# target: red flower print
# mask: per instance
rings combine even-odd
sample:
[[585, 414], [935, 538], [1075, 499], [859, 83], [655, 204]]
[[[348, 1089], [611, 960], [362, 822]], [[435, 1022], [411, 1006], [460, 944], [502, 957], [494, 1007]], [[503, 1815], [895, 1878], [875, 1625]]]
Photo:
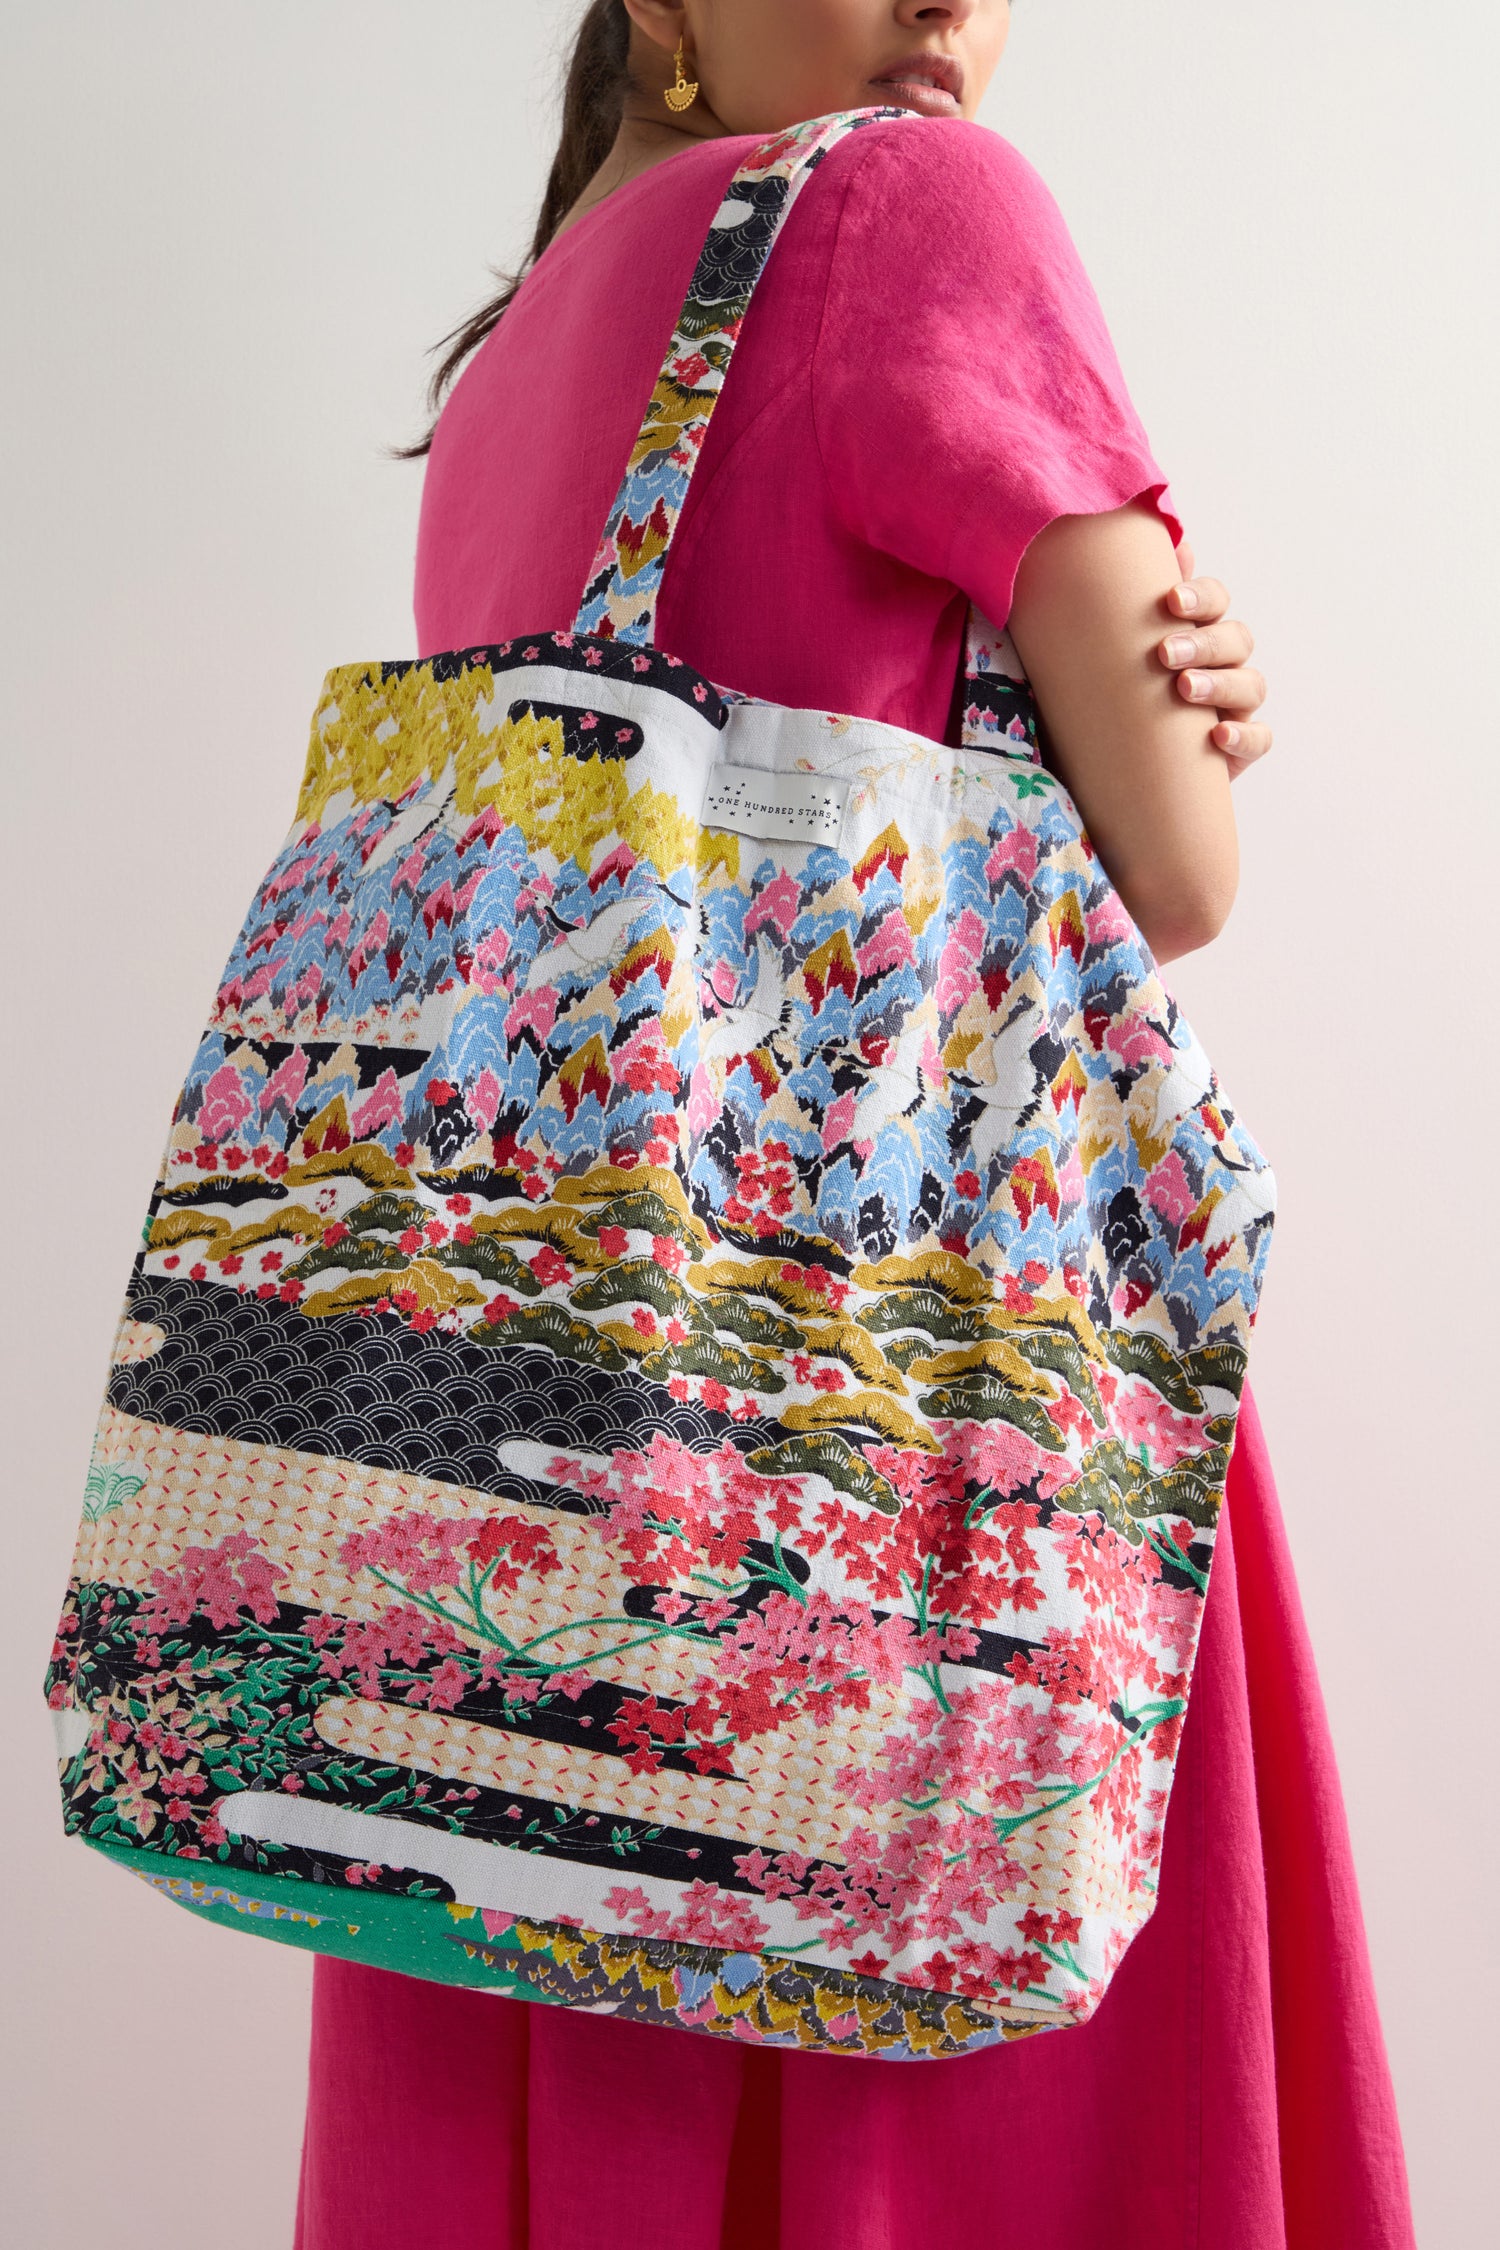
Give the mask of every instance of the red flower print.
[[450, 1657], [444, 1660], [427, 1680], [413, 1684], [408, 1692], [407, 1702], [427, 1705], [436, 1710], [453, 1710], [468, 1690], [468, 1677], [457, 1661]]
[[529, 1260], [529, 1270], [543, 1286], [549, 1286], [569, 1280], [573, 1271], [567, 1259], [551, 1245], [545, 1245]]
[[[469, 1542], [469, 1552], [482, 1568], [507, 1551], [513, 1563], [545, 1573], [562, 1567], [548, 1529], [512, 1513], [488, 1518]], [[512, 1587], [518, 1582], [517, 1573], [511, 1572], [509, 1582]]]
[[995, 1972], [996, 1979], [1002, 1986], [1024, 1992], [1029, 1986], [1044, 1984], [1047, 1972], [1046, 1964], [1041, 1956], [1033, 1951], [1018, 1953], [1008, 1950], [1000, 1955]]
[[139, 1622], [148, 1633], [187, 1623], [201, 1613], [220, 1631], [238, 1620], [245, 1610], [263, 1624], [273, 1623], [279, 1610], [275, 1589], [283, 1573], [256, 1549], [247, 1532], [230, 1534], [215, 1547], [189, 1546], [174, 1570], [153, 1569], [149, 1594], [139, 1610]]
[[632, 1325], [643, 1338], [654, 1338], [657, 1332], [655, 1314], [647, 1307], [638, 1307], [632, 1312], [631, 1319]]
[[701, 1742], [687, 1746], [686, 1756], [697, 1772], [703, 1775], [717, 1774], [730, 1775], [734, 1773], [732, 1743]]
[[630, 1747], [625, 1750], [624, 1758], [631, 1771], [638, 1776], [659, 1771], [664, 1763], [662, 1756], [644, 1737], [632, 1738]]
[[616, 1226], [606, 1225], [599, 1228], [598, 1237], [601, 1250], [611, 1259], [625, 1256], [628, 1246], [628, 1238], [626, 1230]]
[[[469, 1524], [461, 1518], [439, 1518], [413, 1510], [391, 1518], [371, 1531], [351, 1533], [340, 1545], [340, 1559], [351, 1574], [370, 1568], [401, 1580], [411, 1592], [425, 1594], [457, 1585], [464, 1572], [463, 1556], [471, 1533]], [[349, 1650], [352, 1632], [378, 1630], [393, 1648], [392, 1634], [417, 1635], [407, 1653], [407, 1661], [415, 1663], [420, 1658], [426, 1626], [420, 1611], [387, 1610], [370, 1628], [346, 1628], [344, 1649]], [[433, 1621], [438, 1638], [434, 1646], [452, 1647], [452, 1632]]]

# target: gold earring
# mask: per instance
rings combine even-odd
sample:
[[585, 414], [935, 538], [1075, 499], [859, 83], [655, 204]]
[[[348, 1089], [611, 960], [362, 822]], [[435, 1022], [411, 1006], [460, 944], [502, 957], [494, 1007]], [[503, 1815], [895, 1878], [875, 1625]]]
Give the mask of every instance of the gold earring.
[[664, 90], [664, 100], [669, 109], [675, 113], [684, 112], [691, 107], [699, 92], [698, 82], [687, 82], [684, 70], [684, 44], [680, 39], [675, 56], [676, 84]]

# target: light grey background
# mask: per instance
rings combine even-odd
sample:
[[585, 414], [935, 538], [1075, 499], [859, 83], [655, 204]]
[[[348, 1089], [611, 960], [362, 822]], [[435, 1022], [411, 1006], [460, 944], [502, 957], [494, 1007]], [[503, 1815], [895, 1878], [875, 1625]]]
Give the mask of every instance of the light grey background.
[[[568, 0], [3, 0], [0, 221], [4, 231], [3, 512], [5, 1242], [6, 1880], [11, 2236], [28, 2250], [272, 2250], [290, 2240], [304, 2056], [306, 1960], [196, 1926], [60, 1837], [38, 1683], [67, 1564], [110, 1335], [167, 1118], [220, 964], [290, 814], [313, 698], [330, 663], [413, 652], [409, 589], [421, 469], [384, 463], [379, 446], [418, 431], [425, 353], [530, 234]], [[1495, 12], [1471, 0], [1023, 1], [987, 116], [1035, 161], [1057, 194], [1103, 299], [1133, 391], [1206, 564], [1230, 578], [1273, 680], [1277, 754], [1239, 789], [1246, 877], [1227, 935], [1174, 977], [1235, 1098], [1278, 1166], [1283, 1206], [1254, 1366], [1340, 1754], [1381, 2000], [1404, 2114], [1424, 2250], [1475, 2250], [1492, 2241], [1495, 2019], [1493, 1706], [1495, 981], [1491, 953], [1496, 758]]]

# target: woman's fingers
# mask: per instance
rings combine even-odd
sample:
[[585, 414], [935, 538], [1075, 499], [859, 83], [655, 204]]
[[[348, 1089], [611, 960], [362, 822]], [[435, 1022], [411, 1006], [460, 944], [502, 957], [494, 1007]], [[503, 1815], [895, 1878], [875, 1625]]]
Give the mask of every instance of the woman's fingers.
[[1178, 692], [1190, 703], [1215, 706], [1224, 713], [1249, 716], [1265, 703], [1268, 691], [1264, 675], [1256, 668], [1231, 666], [1223, 669], [1180, 671], [1177, 677]]
[[1246, 723], [1235, 721], [1222, 721], [1212, 729], [1210, 738], [1215, 747], [1225, 755], [1232, 780], [1271, 749], [1273, 737], [1271, 728], [1263, 723]]
[[1193, 628], [1168, 634], [1157, 644], [1161, 664], [1176, 674], [1178, 693], [1189, 703], [1215, 709], [1221, 716], [1209, 735], [1212, 743], [1224, 756], [1232, 779], [1270, 751], [1273, 731], [1251, 717], [1266, 701], [1267, 685], [1263, 673], [1246, 663], [1254, 648], [1254, 636], [1244, 622], [1229, 617], [1230, 595], [1220, 580], [1194, 577], [1195, 559], [1186, 541], [1176, 552], [1184, 580], [1167, 593], [1167, 609]]
[[1254, 637], [1248, 626], [1239, 620], [1229, 619], [1194, 631], [1176, 631], [1166, 636], [1158, 645], [1161, 661], [1170, 669], [1182, 671], [1191, 666], [1225, 669], [1243, 665], [1254, 649]]
[[1216, 578], [1185, 576], [1183, 581], [1170, 589], [1167, 598], [1168, 604], [1174, 615], [1205, 623], [1213, 622], [1226, 615], [1230, 604], [1230, 596], [1226, 587]]

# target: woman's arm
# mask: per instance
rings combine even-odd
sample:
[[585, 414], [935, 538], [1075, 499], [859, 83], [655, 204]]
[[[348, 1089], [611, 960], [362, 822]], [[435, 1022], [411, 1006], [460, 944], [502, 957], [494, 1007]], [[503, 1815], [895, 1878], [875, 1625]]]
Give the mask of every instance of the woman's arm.
[[1181, 577], [1170, 534], [1154, 505], [1137, 501], [1107, 514], [1060, 516], [1034, 538], [1021, 560], [1009, 625], [1044, 720], [1049, 761], [1074, 797], [1101, 860], [1159, 963], [1209, 943], [1227, 920], [1238, 881], [1238, 853], [1227, 760], [1210, 737], [1219, 712], [1186, 702], [1160, 654], [1162, 603]]

